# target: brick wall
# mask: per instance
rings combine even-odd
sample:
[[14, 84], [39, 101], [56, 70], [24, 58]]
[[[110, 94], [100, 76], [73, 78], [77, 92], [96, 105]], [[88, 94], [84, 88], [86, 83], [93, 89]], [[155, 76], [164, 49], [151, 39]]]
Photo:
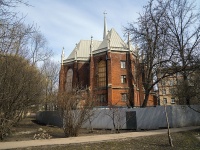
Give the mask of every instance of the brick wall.
[[[63, 89], [66, 82], [66, 76], [67, 72], [70, 68], [73, 69], [73, 86], [82, 84], [81, 85], [85, 87], [89, 87], [92, 94], [98, 101], [99, 95], [106, 95], [107, 102], [100, 103], [100, 105], [114, 105], [127, 106], [128, 101], [122, 101], [122, 93], [127, 93], [128, 97], [131, 102], [132, 106], [141, 106], [144, 98], [144, 92], [142, 84], [142, 76], [140, 76], [138, 80], [136, 77], [136, 68], [137, 63], [134, 56], [128, 52], [112, 52], [108, 51], [92, 55], [90, 61], [86, 62], [81, 61], [64, 64], [64, 67], [61, 68], [60, 77], [60, 88]], [[98, 70], [98, 63], [102, 60], [106, 62], [107, 70], [107, 86], [99, 88], [97, 84]], [[155, 105], [155, 100], [152, 94], [151, 96], [150, 94], [148, 106]], [[126, 75], [126, 83], [121, 83], [121, 75]], [[121, 68], [121, 61], [125, 61], [126, 66], [125, 68]]]
[[78, 62], [78, 82], [81, 86], [86, 87], [90, 86], [89, 85], [90, 71], [89, 73], [90, 69], [89, 62]]

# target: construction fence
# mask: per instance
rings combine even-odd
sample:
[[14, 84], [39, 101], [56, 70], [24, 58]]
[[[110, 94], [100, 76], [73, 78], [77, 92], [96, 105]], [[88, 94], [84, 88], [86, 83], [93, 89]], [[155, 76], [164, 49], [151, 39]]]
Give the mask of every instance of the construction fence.
[[[166, 115], [164, 106], [155, 106], [157, 107], [135, 108], [94, 108], [91, 112], [91, 116], [87, 120], [82, 126], [82, 128], [86, 128], [101, 129], [127, 129], [142, 130], [140, 129], [149, 130], [154, 129], [167, 128]], [[177, 105], [175, 106], [166, 106], [166, 110], [169, 120], [169, 124], [171, 128], [191, 126], [200, 126], [200, 105], [192, 105], [190, 109], [188, 106], [182, 105]], [[63, 120], [60, 115], [59, 111], [41, 111], [36, 114], [36, 119], [39, 123], [57, 126], [62, 128], [63, 124]]]

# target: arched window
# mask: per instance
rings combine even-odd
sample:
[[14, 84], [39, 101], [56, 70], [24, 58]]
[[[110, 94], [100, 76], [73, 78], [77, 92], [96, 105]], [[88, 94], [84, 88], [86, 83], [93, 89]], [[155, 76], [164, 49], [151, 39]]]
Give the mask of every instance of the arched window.
[[102, 60], [98, 63], [98, 81], [97, 79], [98, 83], [98, 87], [105, 87], [106, 85], [106, 62]]
[[65, 90], [69, 92], [70, 91], [72, 91], [72, 84], [73, 74], [73, 70], [71, 69], [70, 68], [67, 72], [66, 79]]

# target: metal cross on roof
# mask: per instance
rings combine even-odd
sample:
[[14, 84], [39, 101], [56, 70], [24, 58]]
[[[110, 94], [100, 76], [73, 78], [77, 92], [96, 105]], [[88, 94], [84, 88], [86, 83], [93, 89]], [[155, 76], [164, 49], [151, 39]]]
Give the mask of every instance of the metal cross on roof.
[[103, 14], [104, 14], [104, 18], [106, 14], [107, 14], [105, 10]]

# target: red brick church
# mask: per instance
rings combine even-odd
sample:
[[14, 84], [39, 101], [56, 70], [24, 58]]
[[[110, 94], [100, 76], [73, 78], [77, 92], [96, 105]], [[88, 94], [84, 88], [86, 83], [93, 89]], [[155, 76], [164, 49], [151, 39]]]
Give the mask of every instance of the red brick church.
[[[69, 91], [77, 84], [88, 88], [90, 93], [94, 95], [94, 99], [98, 101], [98, 105], [103, 106], [125, 106], [129, 105], [137, 107], [141, 106], [143, 102], [144, 96], [144, 92], [142, 84], [142, 77], [136, 77], [136, 69], [139, 63], [137, 57], [136, 50], [131, 46], [128, 37], [128, 42], [124, 42], [117, 32], [113, 28], [107, 32], [106, 21], [104, 16], [104, 30], [103, 41], [93, 40], [92, 36], [90, 40], [81, 40], [76, 46], [67, 59], [64, 59], [64, 50], [61, 57], [61, 66], [59, 82], [59, 91]], [[150, 95], [148, 105], [151, 106], [156, 105], [156, 103], [153, 95]]]

